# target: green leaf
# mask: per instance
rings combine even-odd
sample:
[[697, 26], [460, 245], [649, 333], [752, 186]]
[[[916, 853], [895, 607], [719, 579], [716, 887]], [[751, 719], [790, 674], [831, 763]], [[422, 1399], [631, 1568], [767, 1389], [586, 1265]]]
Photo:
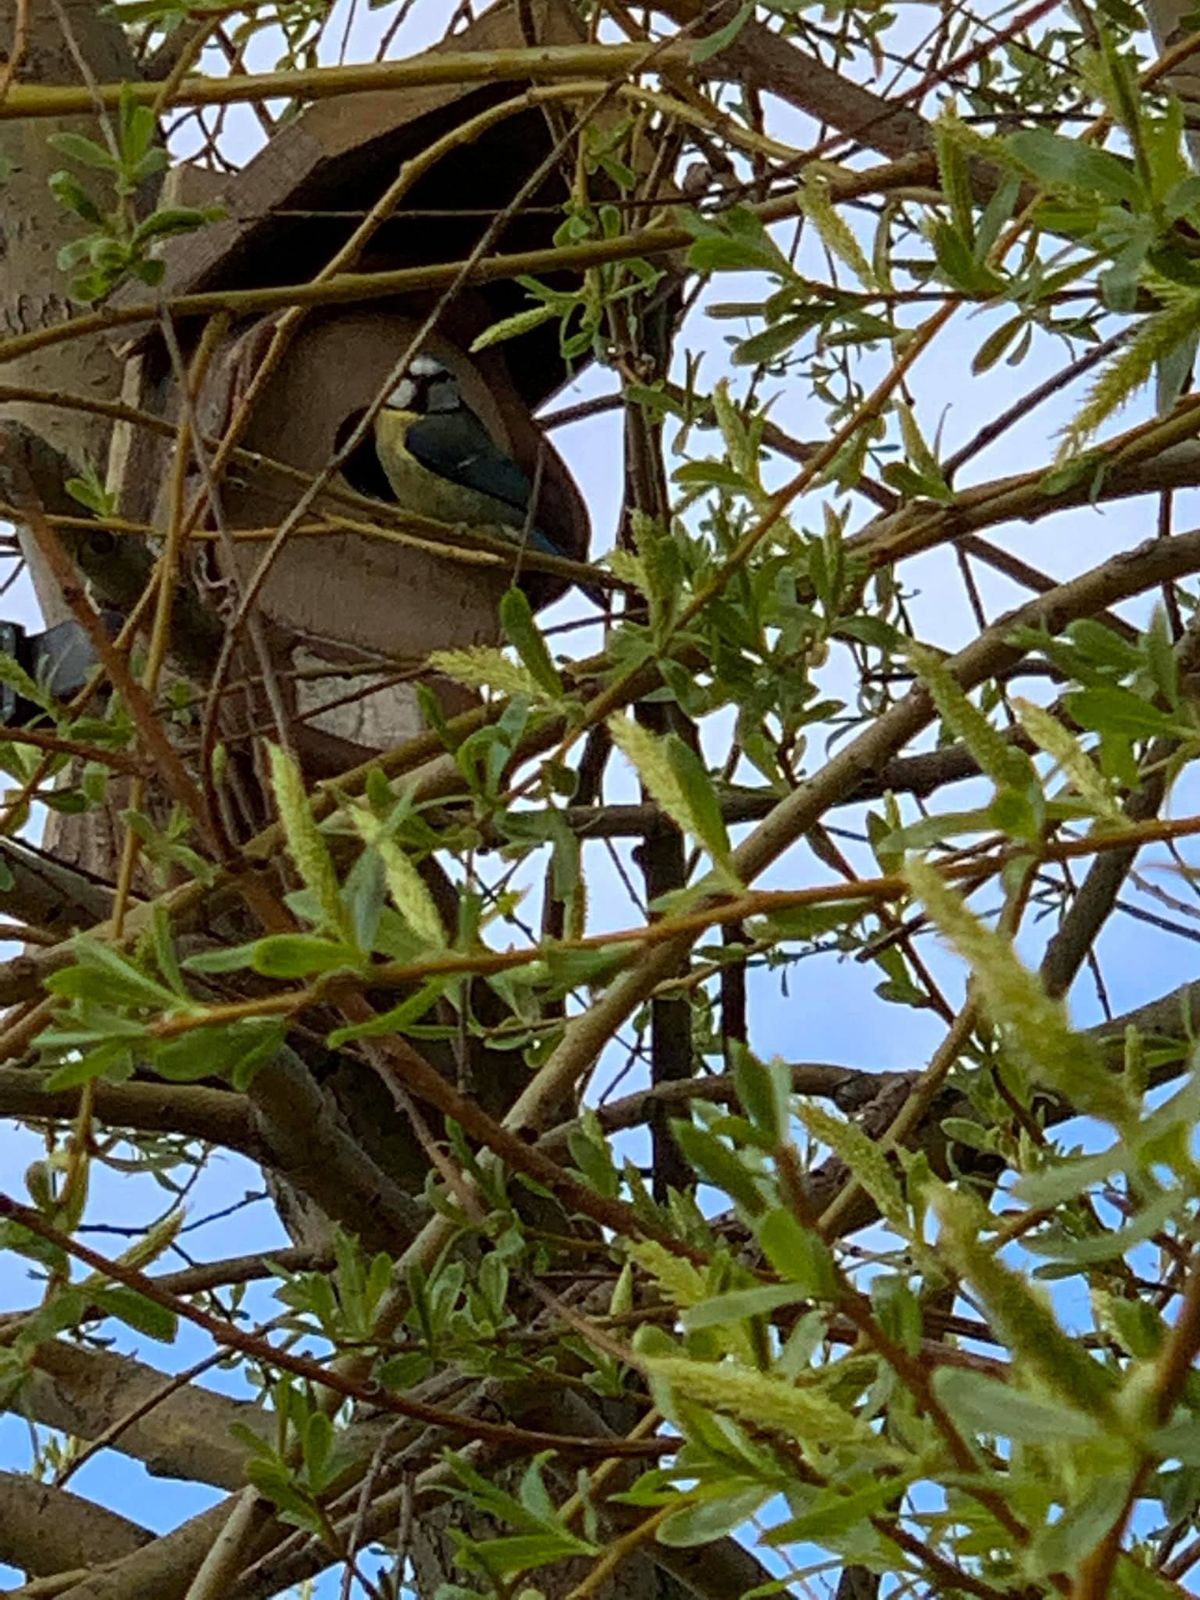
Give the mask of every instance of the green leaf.
[[1029, 1573], [1038, 1575], [1054, 1572], [1077, 1572], [1085, 1559], [1091, 1555], [1121, 1515], [1126, 1505], [1131, 1484], [1132, 1464], [1120, 1466], [1113, 1461], [1101, 1476], [1093, 1478], [1082, 1497], [1067, 1509], [1058, 1521], [1040, 1531], [1023, 1564]]
[[330, 931], [348, 944], [352, 938], [350, 921], [341, 897], [337, 877], [326, 841], [314, 820], [302, 774], [292, 757], [279, 746], [269, 745], [268, 749], [273, 788], [290, 855], [306, 887], [312, 894]]
[[730, 1041], [736, 1089], [741, 1106], [751, 1123], [773, 1143], [777, 1144], [785, 1137], [791, 1101], [792, 1079], [788, 1065], [778, 1058], [770, 1063], [761, 1062], [741, 1041]]
[[253, 967], [254, 952], [257, 948], [257, 942], [249, 942], [244, 944], [198, 952], [185, 958], [183, 965], [187, 970], [208, 974], [219, 974]]
[[57, 132], [49, 135], [47, 143], [59, 153], [80, 164], [94, 169], [115, 172], [118, 166], [117, 160], [108, 149], [88, 137], [72, 132]]
[[739, 366], [769, 365], [786, 353], [807, 333], [830, 315], [830, 307], [823, 304], [785, 318], [738, 342], [733, 349], [733, 362]]
[[318, 935], [282, 933], [267, 936], [253, 943], [250, 966], [263, 976], [288, 979], [345, 968], [352, 970], [362, 965], [361, 957], [353, 947], [326, 939]]
[[335, 1050], [345, 1043], [358, 1038], [403, 1033], [422, 1018], [436, 1002], [443, 991], [443, 983], [431, 982], [423, 985], [413, 994], [396, 1006], [367, 1021], [335, 1030], [329, 1035], [328, 1044]]
[[770, 1496], [771, 1490], [758, 1484], [726, 1492], [706, 1486], [702, 1492], [704, 1496], [668, 1518], [658, 1527], [657, 1538], [659, 1543], [672, 1548], [688, 1548], [712, 1543], [734, 1532], [756, 1513]]
[[133, 234], [133, 244], [142, 246], [157, 238], [172, 237], [184, 233], [193, 232], [214, 221], [221, 219], [225, 214], [222, 208], [167, 207], [155, 211], [138, 225]]
[[1000, 359], [1026, 323], [1026, 318], [1021, 314], [1002, 323], [988, 335], [980, 346], [972, 361], [972, 372], [977, 376], [986, 372]]
[[99, 1077], [112, 1082], [126, 1082], [133, 1074], [135, 1067], [132, 1048], [125, 1039], [113, 1039], [95, 1046], [51, 1073], [46, 1086], [52, 1091], [76, 1087]]
[[521, 589], [514, 587], [506, 591], [500, 602], [500, 615], [503, 628], [532, 678], [554, 699], [561, 699], [564, 692], [561, 676], [554, 664], [535, 620], [529, 600]]
[[868, 1522], [869, 1518], [885, 1510], [902, 1490], [894, 1476], [881, 1481], [873, 1479], [847, 1491], [837, 1487], [825, 1488], [816, 1494], [804, 1512], [772, 1528], [765, 1542], [771, 1545], [811, 1541], [820, 1545], [827, 1539], [840, 1538]]
[[1196, 730], [1181, 717], [1162, 710], [1128, 689], [1113, 685], [1074, 691], [1066, 695], [1066, 706], [1072, 718], [1082, 726], [1102, 734], [1112, 733], [1134, 738], [1195, 736]]
[[672, 1133], [686, 1159], [696, 1170], [701, 1179], [724, 1191], [751, 1216], [761, 1213], [765, 1203], [752, 1173], [731, 1148], [709, 1131], [689, 1122], [674, 1119], [671, 1124]]
[[98, 938], [80, 935], [72, 943], [80, 965], [49, 975], [44, 984], [50, 992], [66, 997], [92, 999], [108, 1004], [159, 1010], [176, 1008], [178, 997], [173, 991], [144, 972], [126, 957]]
[[[101, 228], [104, 224], [104, 216], [100, 208], [74, 174], [63, 170], [53, 173], [48, 181], [52, 193], [58, 201], [90, 225]], [[60, 252], [58, 259], [61, 270], [70, 270], [73, 263], [72, 255]], [[73, 253], [76, 259], [82, 258], [82, 249]], [[81, 241], [73, 241], [77, 246]]]
[[114, 1317], [138, 1332], [165, 1344], [172, 1344], [177, 1336], [178, 1322], [175, 1313], [125, 1285], [114, 1284], [89, 1290], [90, 1297], [105, 1314]]
[[765, 1315], [782, 1306], [792, 1304], [807, 1298], [807, 1290], [795, 1283], [767, 1284], [735, 1291], [708, 1299], [689, 1309], [683, 1315], [683, 1326], [690, 1332], [712, 1326], [724, 1326]]
[[694, 832], [724, 875], [736, 883], [728, 834], [716, 790], [709, 773], [696, 751], [677, 734], [673, 732], [666, 735], [665, 750], [669, 764], [686, 802]]
[[1084, 1442], [1101, 1437], [1101, 1429], [1095, 1418], [1049, 1398], [1044, 1398], [980, 1373], [955, 1367], [939, 1366], [933, 1374], [934, 1392], [955, 1421], [975, 1430], [1026, 1443], [1040, 1444], [1049, 1439]]
[[0, 654], [0, 683], [15, 689], [18, 694], [53, 716], [59, 715], [62, 709], [53, 699], [11, 656]]
[[1114, 201], [1137, 205], [1141, 194], [1141, 188], [1131, 163], [1077, 139], [1054, 133], [1046, 129], [1030, 129], [1011, 134], [1006, 142], [1011, 153], [1045, 188], [1056, 190], [1067, 188], [1096, 193]]
[[153, 1066], [158, 1075], [171, 1082], [194, 1082], [210, 1077], [225, 1076], [239, 1089], [247, 1087], [255, 1071], [280, 1049], [286, 1030], [285, 1025], [276, 1019], [250, 1019], [233, 1024], [198, 1029], [152, 1047]]
[[783, 1277], [799, 1285], [807, 1294], [819, 1299], [834, 1300], [840, 1297], [841, 1286], [833, 1258], [828, 1246], [813, 1229], [805, 1226], [787, 1208], [779, 1207], [769, 1211], [756, 1226], [759, 1243], [773, 1268]]
[[735, 40], [752, 16], [755, 8], [753, 0], [745, 0], [745, 2], [727, 23], [710, 35], [695, 41], [691, 46], [691, 60], [698, 64], [710, 60], [724, 50]]
[[431, 893], [416, 864], [384, 822], [366, 807], [356, 806], [350, 809], [351, 820], [365, 842], [382, 860], [388, 891], [396, 908], [425, 948], [444, 950], [448, 941], [445, 927]]

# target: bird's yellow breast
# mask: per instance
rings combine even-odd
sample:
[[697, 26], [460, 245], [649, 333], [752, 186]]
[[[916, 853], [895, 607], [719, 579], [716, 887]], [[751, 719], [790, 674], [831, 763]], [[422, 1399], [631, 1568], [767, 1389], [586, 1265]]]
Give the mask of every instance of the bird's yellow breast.
[[375, 438], [378, 457], [398, 505], [416, 514], [455, 524], [501, 527], [521, 532], [520, 516], [512, 506], [483, 492], [458, 484], [429, 470], [412, 456], [405, 442], [409, 427], [420, 419], [417, 413], [388, 408], [381, 412], [375, 421]]

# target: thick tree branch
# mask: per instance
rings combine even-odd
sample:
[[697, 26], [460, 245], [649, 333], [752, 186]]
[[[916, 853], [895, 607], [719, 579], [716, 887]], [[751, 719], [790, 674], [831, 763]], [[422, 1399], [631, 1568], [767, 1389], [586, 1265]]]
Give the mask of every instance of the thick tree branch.
[[[250, 1102], [242, 1094], [194, 1085], [154, 1084], [136, 1081], [115, 1084], [100, 1079], [94, 1087], [94, 1113], [103, 1125], [142, 1132], [173, 1133], [236, 1150], [262, 1165], [270, 1161], [270, 1146], [258, 1129]], [[47, 1085], [51, 1074], [28, 1068], [0, 1066], [0, 1114], [34, 1120], [65, 1121], [75, 1116], [82, 1091], [79, 1087], [52, 1090]]]
[[229, 1431], [234, 1420], [268, 1436], [271, 1422], [253, 1403], [237, 1401], [193, 1385], [166, 1393], [172, 1381], [170, 1375], [129, 1357], [86, 1348], [59, 1340], [39, 1345], [30, 1379], [20, 1390], [19, 1403], [32, 1420], [88, 1441], [99, 1437], [132, 1412], [154, 1401], [153, 1408], [121, 1433], [119, 1450], [139, 1461], [155, 1476], [197, 1481], [232, 1490], [242, 1483], [246, 1448], [234, 1440]]
[[19, 1473], [0, 1472], [0, 1562], [23, 1569], [36, 1577], [90, 1567], [121, 1558], [155, 1538], [149, 1530], [78, 1495]]

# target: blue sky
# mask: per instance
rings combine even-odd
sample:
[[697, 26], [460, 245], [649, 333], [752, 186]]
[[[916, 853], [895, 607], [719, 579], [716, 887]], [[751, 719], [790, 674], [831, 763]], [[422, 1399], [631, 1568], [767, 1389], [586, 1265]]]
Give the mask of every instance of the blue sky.
[[[941, 1027], [931, 1014], [884, 1005], [874, 997], [877, 969], [823, 955], [788, 969], [785, 995], [780, 974], [756, 970], [750, 980], [754, 1044], [759, 1053], [881, 1069], [919, 1068], [940, 1039]], [[1042, 337], [1024, 365], [1014, 371], [1003, 364], [981, 379], [970, 376], [970, 359], [992, 325], [994, 314], [960, 315], [911, 377], [916, 409], [928, 439], [940, 428], [950, 450], [965, 440], [987, 418], [1063, 363], [1063, 346]], [[1037, 526], [995, 529], [988, 536], [1055, 575], [1065, 576], [1153, 533], [1154, 502], [1129, 500], [1107, 508], [1069, 513]], [[277, 1246], [284, 1238], [269, 1203], [261, 1200], [219, 1220], [203, 1221], [262, 1188], [260, 1174], [240, 1157], [214, 1156], [189, 1199], [187, 1249], [203, 1259]], [[1114, 1009], [1118, 1011], [1195, 975], [1194, 957], [1188, 943], [1120, 918], [1102, 934], [1099, 949]], [[151, 1478], [123, 1456], [108, 1451], [82, 1471], [72, 1487], [158, 1530], [166, 1530], [218, 1497], [204, 1488]], [[618, 512], [621, 421], [613, 412], [561, 430], [554, 437], [591, 507], [597, 555], [611, 545]], [[920, 631], [949, 648], [971, 636], [974, 625], [950, 557], [940, 551], [906, 564], [903, 575]], [[1079, 401], [1075, 390], [1032, 414], [972, 466], [967, 482], [1023, 470], [1052, 456], [1056, 435]], [[152, 1182], [97, 1169], [88, 1214], [94, 1220], [137, 1227], [167, 1198]], [[587, 846], [587, 867], [594, 927], [626, 925], [632, 913], [603, 846]], [[208, 1343], [185, 1327], [170, 1350], [106, 1326], [104, 1335], [169, 1371], [204, 1355]], [[724, 336], [735, 327], [706, 318], [703, 301], [682, 344], [704, 348], [701, 387], [727, 370]], [[786, 430], [804, 438], [821, 436], [822, 413], [799, 384], [779, 390], [771, 415]], [[42, 1150], [34, 1134], [0, 1124], [0, 1168], [9, 1191], [21, 1191], [20, 1173]], [[0, 1255], [0, 1309], [16, 1309], [36, 1301], [37, 1290], [16, 1258]], [[0, 1467], [23, 1468], [29, 1461], [29, 1434], [19, 1418], [0, 1416]], [[994, 615], [1026, 597], [1007, 580], [976, 564], [975, 573], [989, 614]], [[812, 881], [820, 869], [799, 846], [762, 879], [764, 886]], [[435, 33], [440, 7], [419, 4], [404, 40], [406, 54]], [[555, 406], [611, 390], [610, 376], [593, 369], [556, 400]], [[1085, 1024], [1099, 1016], [1095, 996], [1085, 979], [1072, 999], [1077, 1020]], [[753, 298], [753, 284], [725, 278], [705, 299]], [[941, 953], [930, 957], [954, 999], [961, 991], [961, 975]], [[801, 144], [810, 136], [799, 119], [782, 109], [775, 127]], [[24, 589], [7, 597], [7, 615], [30, 621], [30, 600]], [[820, 527], [818, 496], [796, 508], [798, 526]], [[255, 138], [257, 127], [247, 109], [230, 113], [238, 138]], [[1184, 529], [1196, 515], [1196, 494], [1177, 498], [1176, 525]], [[629, 773], [613, 780], [611, 798], [635, 798], [637, 786]], [[544, 620], [551, 622], [578, 613], [581, 603], [569, 596]], [[216, 1371], [204, 1382], [237, 1393], [237, 1377]], [[845, 664], [834, 654], [828, 670], [830, 684], [845, 683]], [[595, 1081], [606, 1084], [620, 1053], [614, 1050]], [[260, 1291], [251, 1300], [265, 1317], [276, 1308]], [[1034, 928], [1022, 941], [1033, 960], [1041, 934]], [[378, 26], [383, 18], [363, 11], [355, 27]], [[97, 1247], [119, 1249], [119, 1240], [94, 1236]], [[18, 1575], [0, 1567], [0, 1583], [18, 1581]], [[1146, 611], [1127, 608], [1130, 619], [1144, 624]], [[816, 274], [825, 266], [814, 251], [809, 265]], [[714, 434], [704, 444], [715, 455], [721, 446]], [[853, 827], [855, 814], [847, 810], [837, 821]], [[1172, 808], [1182, 813], [1188, 797], [1179, 795]], [[819, 742], [809, 752], [812, 765], [820, 760]], [[351, 60], [365, 49], [357, 35]], [[852, 527], [867, 514], [859, 507]]]

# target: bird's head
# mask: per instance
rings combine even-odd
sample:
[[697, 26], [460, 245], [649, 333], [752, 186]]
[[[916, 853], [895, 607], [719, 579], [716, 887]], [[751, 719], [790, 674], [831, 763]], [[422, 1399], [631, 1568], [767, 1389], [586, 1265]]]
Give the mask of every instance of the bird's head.
[[384, 409], [419, 416], [450, 413], [464, 408], [458, 379], [441, 361], [427, 353], [420, 353], [412, 361], [387, 398]]
[[[376, 452], [375, 434], [380, 422], [390, 418], [402, 426], [420, 417], [451, 414], [465, 410], [458, 379], [441, 360], [426, 351], [416, 355], [393, 387], [377, 416], [376, 428], [369, 431], [342, 466], [343, 475], [352, 488], [373, 498], [389, 500], [394, 497]], [[366, 410], [356, 409], [340, 423], [335, 438], [335, 449], [339, 453], [365, 418]]]

